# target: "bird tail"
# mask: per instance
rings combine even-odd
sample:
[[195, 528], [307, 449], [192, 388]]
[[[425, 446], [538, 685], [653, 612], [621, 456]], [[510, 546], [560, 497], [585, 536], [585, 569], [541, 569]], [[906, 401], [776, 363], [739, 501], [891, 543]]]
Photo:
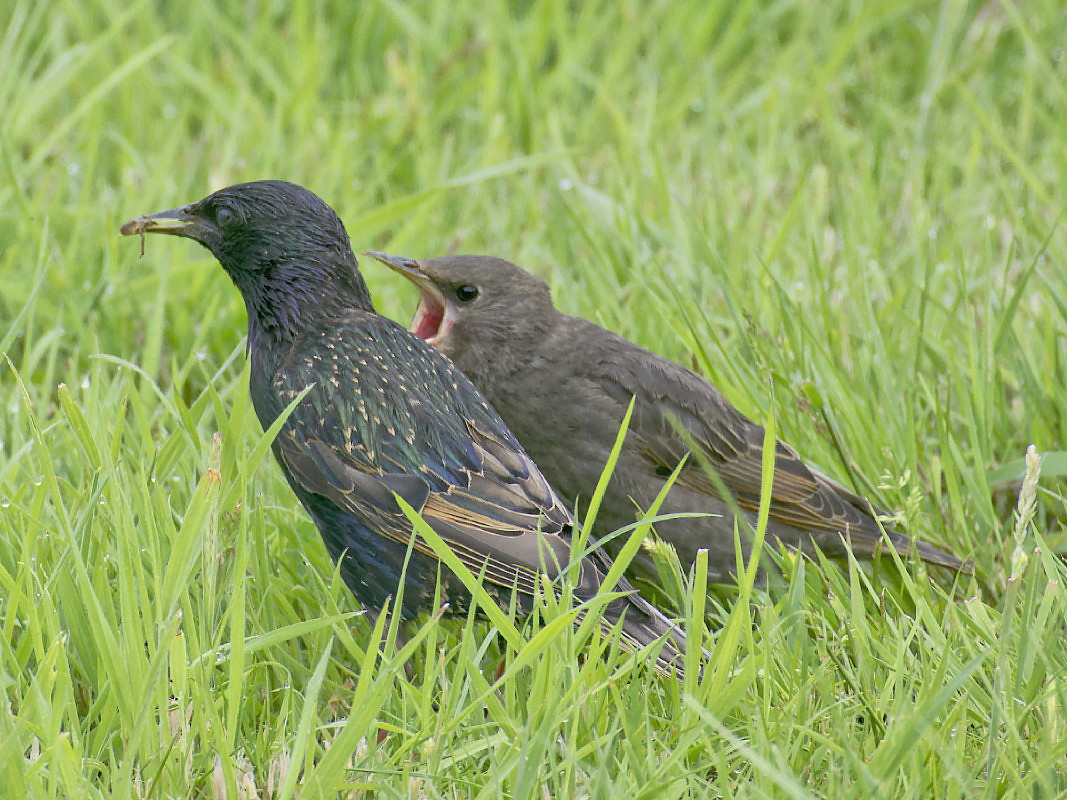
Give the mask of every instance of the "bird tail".
[[[967, 574], [973, 574], [973, 565], [948, 552], [922, 541], [900, 533], [890, 528], [886, 528], [885, 534], [895, 551], [904, 557], [913, 553], [926, 563], [944, 567]], [[881, 533], [865, 530], [851, 530], [843, 537], [854, 552], [870, 555], [886, 548], [886, 542]], [[840, 548], [840, 539], [835, 543], [818, 541], [820, 537], [815, 537], [815, 541], [829, 553]]]
[[945, 567], [968, 574], [973, 574], [973, 565], [964, 561], [952, 554], [920, 540], [889, 530], [887, 534], [896, 551], [903, 556], [907, 555], [913, 552], [924, 562], [931, 564]]
[[661, 640], [662, 644], [656, 658], [655, 670], [661, 674], [681, 680], [684, 676], [684, 657], [687, 647], [687, 634], [683, 628], [669, 619], [643, 598], [623, 580], [617, 588], [630, 593], [609, 603], [605, 610], [601, 628], [607, 631], [622, 620], [620, 641], [628, 649], [636, 651]]

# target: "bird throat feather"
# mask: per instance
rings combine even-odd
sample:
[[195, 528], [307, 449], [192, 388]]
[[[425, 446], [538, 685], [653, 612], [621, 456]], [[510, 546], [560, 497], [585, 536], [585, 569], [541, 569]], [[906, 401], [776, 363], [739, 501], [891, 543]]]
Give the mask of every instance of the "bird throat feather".
[[248, 314], [250, 339], [263, 336], [279, 341], [287, 341], [316, 322], [334, 319], [354, 308], [373, 312], [374, 308], [367, 288], [354, 263], [349, 265], [318, 261], [296, 264], [288, 260], [257, 264], [254, 270], [234, 269], [228, 271], [244, 298]]

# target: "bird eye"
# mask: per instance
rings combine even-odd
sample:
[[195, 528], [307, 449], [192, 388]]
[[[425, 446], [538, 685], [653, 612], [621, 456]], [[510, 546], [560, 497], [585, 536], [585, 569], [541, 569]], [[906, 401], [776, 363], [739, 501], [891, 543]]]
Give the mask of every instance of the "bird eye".
[[226, 225], [234, 219], [235, 214], [233, 210], [227, 206], [218, 206], [215, 213], [216, 220], [219, 225]]
[[458, 300], [465, 303], [473, 301], [479, 294], [479, 290], [476, 286], [470, 285], [463, 285], [456, 287], [455, 294]]

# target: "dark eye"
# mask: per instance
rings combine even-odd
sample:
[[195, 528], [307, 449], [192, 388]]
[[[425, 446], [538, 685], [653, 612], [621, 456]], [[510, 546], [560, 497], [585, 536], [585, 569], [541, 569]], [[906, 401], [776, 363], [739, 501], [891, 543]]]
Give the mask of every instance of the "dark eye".
[[234, 211], [227, 206], [218, 206], [215, 213], [218, 225], [226, 225], [234, 219], [235, 215]]
[[479, 290], [476, 286], [470, 285], [461, 285], [455, 288], [455, 295], [459, 301], [465, 303], [473, 301], [479, 294]]

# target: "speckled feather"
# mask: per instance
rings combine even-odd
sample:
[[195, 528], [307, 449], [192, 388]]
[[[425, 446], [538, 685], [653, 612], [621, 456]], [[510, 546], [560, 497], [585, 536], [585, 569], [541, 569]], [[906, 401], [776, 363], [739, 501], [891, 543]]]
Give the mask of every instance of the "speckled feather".
[[[447, 360], [393, 322], [370, 312], [354, 311], [329, 328], [296, 340], [271, 382], [279, 408], [287, 405], [308, 385], [316, 383], [320, 391], [314, 391], [294, 410], [277, 441], [278, 458], [302, 489], [324, 498], [358, 518], [375, 520], [375, 532], [406, 548], [412, 531], [392, 497], [393, 490], [415, 507], [473, 571], [478, 572], [488, 558], [487, 579], [506, 588], [515, 583], [532, 594], [540, 570], [555, 578], [569, 557], [570, 514], [485, 400]], [[585, 570], [578, 588], [595, 591], [598, 581]], [[432, 557], [432, 549], [417, 539], [418, 551]]]

